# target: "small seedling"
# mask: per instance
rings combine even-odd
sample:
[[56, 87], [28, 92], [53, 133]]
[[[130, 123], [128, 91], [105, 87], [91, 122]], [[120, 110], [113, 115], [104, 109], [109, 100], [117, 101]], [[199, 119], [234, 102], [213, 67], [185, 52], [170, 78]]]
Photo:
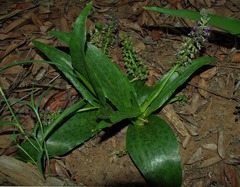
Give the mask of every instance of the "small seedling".
[[127, 153], [127, 151], [125, 150], [120, 150], [115, 153], [118, 157], [122, 157], [126, 155]]

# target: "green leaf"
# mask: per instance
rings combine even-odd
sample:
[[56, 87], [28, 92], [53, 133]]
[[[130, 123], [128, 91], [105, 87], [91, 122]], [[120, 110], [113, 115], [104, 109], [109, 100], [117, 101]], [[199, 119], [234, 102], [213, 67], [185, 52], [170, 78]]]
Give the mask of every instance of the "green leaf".
[[43, 43], [35, 40], [32, 41], [32, 42], [36, 48], [37, 48], [45, 54], [51, 61], [56, 62], [57, 62], [59, 66], [64, 67], [67, 69], [71, 70], [73, 69], [71, 61], [71, 56], [64, 52], [54, 47]]
[[82, 107], [86, 105], [86, 104], [84, 100], [80, 100], [79, 102], [73, 104], [62, 112], [48, 127], [44, 132], [43, 139], [42, 141], [45, 141], [51, 132], [56, 128], [58, 128], [58, 126], [61, 121], [69, 116], [78, 110], [84, 108]]
[[74, 25], [74, 28], [72, 34], [71, 32], [71, 37], [69, 45], [70, 49], [70, 53], [72, 58], [72, 64], [75, 70], [81, 74], [81, 76], [85, 77], [89, 82], [93, 88], [95, 93], [97, 94], [100, 104], [104, 106], [106, 105], [106, 98], [100, 85], [100, 80], [96, 76], [95, 72], [90, 70], [86, 61], [85, 52], [86, 54], [86, 24], [87, 16], [92, 6], [92, 3], [89, 3], [81, 13], [78, 17]]
[[132, 108], [125, 108], [125, 110], [117, 111], [110, 116], [110, 118], [113, 124], [114, 124], [121, 121], [125, 119], [129, 119], [134, 118], [140, 115], [140, 110]]
[[182, 177], [182, 173], [180, 156], [178, 143], [176, 138], [172, 130], [164, 120], [157, 116], [152, 115], [147, 119], [148, 123], [142, 126], [136, 125], [131, 125], [128, 127], [126, 140], [127, 146], [127, 151], [150, 185], [155, 186], [174, 187], [181, 186]]
[[125, 108], [125, 110], [123, 111], [116, 111], [111, 113], [109, 119], [110, 117], [110, 121], [108, 120], [104, 120], [100, 123], [98, 124], [94, 130], [94, 131], [98, 131], [104, 128], [109, 127], [125, 119], [129, 119], [139, 116], [140, 112], [139, 110], [135, 110], [132, 108]]
[[128, 79], [127, 78], [114, 63], [112, 63], [106, 55], [100, 50], [91, 44], [86, 45], [86, 22], [87, 16], [92, 6], [92, 3], [89, 3], [77, 19], [75, 23], [73, 31], [71, 34], [70, 47], [70, 51], [72, 59], [72, 64], [75, 69], [88, 79], [98, 97], [100, 104], [104, 108], [106, 105], [106, 98], [110, 100], [113, 106], [120, 110], [129, 107], [138, 107], [136, 100], [134, 91]]
[[92, 130], [97, 126], [98, 123], [96, 117], [97, 111], [89, 111], [87, 112], [77, 113], [70, 118], [52, 133], [49, 137], [46, 143], [47, 143], [48, 152], [50, 157], [57, 156], [65, 154], [71, 150], [75, 148], [90, 138], [98, 132]]
[[[100, 131], [93, 131], [98, 123], [96, 116], [97, 111], [89, 111], [87, 112], [77, 113], [58, 126], [53, 132], [52, 130], [49, 137], [46, 142], [49, 157], [59, 156], [63, 155], [67, 153], [81, 144]], [[27, 141], [20, 146], [37, 162], [40, 168], [39, 160], [42, 152], [37, 150]], [[16, 156], [19, 159], [28, 162], [32, 162], [32, 160], [26, 155], [24, 151], [19, 150]], [[35, 146], [38, 146], [37, 142], [33, 139], [31, 139]]]
[[44, 176], [45, 162], [44, 154], [44, 150], [42, 150], [38, 153], [37, 158], [37, 165], [38, 169], [40, 172], [42, 176]]
[[80, 15], [78, 17], [74, 25], [73, 32], [72, 30], [71, 37], [69, 46], [70, 48], [70, 52], [72, 59], [72, 65], [74, 68], [76, 70], [82, 74], [87, 80], [88, 78], [88, 76], [86, 68], [85, 54], [86, 38], [86, 24], [87, 16], [92, 7], [92, 3], [89, 3], [82, 11]]
[[71, 82], [75, 87], [83, 96], [87, 101], [93, 105], [96, 105], [96, 100], [92, 93], [83, 85], [77, 77], [78, 77], [75, 73], [72, 66], [71, 62], [71, 58], [69, 55], [62, 51], [49, 45], [37, 41], [33, 41], [34, 45], [48, 57], [48, 58], [52, 61], [47, 63], [52, 64], [54, 64]]
[[140, 110], [135, 110], [132, 108], [125, 108], [125, 110], [121, 111], [122, 110], [118, 111], [112, 111], [108, 113], [109, 115], [109, 119], [102, 120], [96, 127], [94, 130], [94, 131], [98, 131], [107, 127], [109, 127], [125, 119], [130, 119], [135, 118], [140, 115]]
[[[231, 17], [212, 15], [214, 14], [208, 14], [208, 17], [210, 17], [210, 19], [208, 22], [208, 24], [226, 31], [234, 35], [238, 35], [236, 36], [240, 37], [240, 20]], [[196, 20], [199, 20], [200, 18], [200, 13], [195, 11], [187, 10], [177, 10], [165, 8], [153, 7], [145, 7], [146, 10], [154, 11], [157, 12], [167, 14], [174, 16]]]
[[134, 81], [132, 82], [132, 86], [133, 86], [135, 91], [137, 95], [137, 100], [139, 105], [141, 105], [148, 97], [152, 91], [154, 87], [153, 86], [149, 86], [145, 85], [142, 81], [138, 80], [139, 81]]
[[[213, 62], [217, 59], [209, 57], [208, 57], [200, 57], [202, 58], [194, 59], [190, 65], [185, 68], [181, 67], [177, 70], [178, 72], [173, 73], [169, 80], [167, 81], [166, 85], [160, 93], [150, 105], [147, 109], [144, 114], [144, 118], [164, 105], [168, 99], [169, 99], [179, 86], [180, 86], [199, 68], [204, 65], [208, 63]], [[159, 84], [158, 82], [155, 88], [154, 86], [154, 90], [158, 90], [162, 83], [164, 78], [166, 78], [168, 74], [165, 74], [162, 79], [159, 80]]]
[[69, 46], [70, 45], [71, 33], [64, 32], [58, 31], [49, 31], [48, 34], [49, 34], [56, 37], [61, 40]]
[[102, 120], [93, 130], [93, 132], [99, 132], [100, 130], [105, 128], [108, 127], [112, 126], [113, 124], [111, 121], [107, 120]]
[[130, 82], [126, 76], [117, 66], [117, 65], [110, 61], [109, 59], [103, 52], [93, 45], [89, 43], [86, 52], [86, 59], [90, 74], [95, 74], [96, 77], [99, 82], [98, 82], [102, 89], [106, 98], [108, 98], [114, 106], [118, 109], [124, 111], [126, 107], [127, 108], [133, 108], [133, 110], [139, 110], [135, 91], [132, 86]]
[[[39, 146], [35, 139], [31, 138], [28, 139], [32, 142], [30, 143], [29, 141], [25, 141], [22, 145], [18, 145], [19, 149], [20, 148], [15, 156], [17, 159], [27, 162], [29, 162], [34, 163], [32, 162], [34, 161], [32, 160], [37, 161], [38, 155], [40, 152], [40, 150], [35, 149], [32, 145], [32, 144], [36, 146], [37, 147]], [[31, 158], [32, 156], [33, 160]]]

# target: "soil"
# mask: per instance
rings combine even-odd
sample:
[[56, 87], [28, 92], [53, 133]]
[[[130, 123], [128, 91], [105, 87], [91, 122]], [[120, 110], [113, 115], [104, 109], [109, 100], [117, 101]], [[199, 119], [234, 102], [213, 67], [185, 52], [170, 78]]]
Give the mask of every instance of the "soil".
[[[206, 56], [212, 56], [217, 58], [217, 62], [202, 68], [195, 73], [188, 82], [179, 89], [177, 94], [187, 94], [188, 102], [168, 105], [158, 113], [167, 120], [178, 137], [182, 161], [183, 175], [183, 186], [199, 187], [204, 186], [224, 186], [235, 187], [240, 186], [240, 113], [238, 107], [240, 107], [240, 65], [239, 38], [223, 32], [213, 27], [212, 33], [201, 55]], [[107, 19], [114, 14], [117, 20], [119, 31], [125, 31], [131, 36], [137, 52], [149, 69], [148, 84], [153, 84], [165, 73], [171, 68], [171, 64], [175, 59], [176, 50], [194, 22], [143, 10], [143, 6], [163, 6], [179, 9], [201, 10], [203, 8], [210, 12], [218, 15], [234, 17], [240, 19], [240, 1], [236, 0], [226, 1], [189, 1], [176, 1], [172, 0], [158, 1], [119, 0], [99, 1], [95, 0], [93, 3], [94, 7], [88, 20], [88, 32], [94, 28], [94, 23], [99, 22], [105, 24]], [[43, 59], [31, 42], [33, 38], [63, 49], [66, 45], [45, 33], [51, 30], [71, 31], [74, 21], [81, 11], [89, 1], [76, 1], [52, 0], [37, 2], [32, 0], [8, 1], [2, 0], [0, 4], [0, 21], [1, 25], [0, 34], [0, 68], [17, 61], [29, 59]], [[67, 178], [77, 185], [83, 184], [87, 186], [148, 186], [140, 172], [134, 164], [129, 155], [125, 153], [125, 144], [126, 124], [119, 128], [114, 127], [106, 129], [64, 157], [55, 158], [51, 160], [52, 164], [53, 175], [59, 178]], [[32, 129], [34, 122], [27, 107], [19, 103], [13, 104], [14, 100], [22, 98], [29, 100], [33, 84], [40, 89], [34, 93], [34, 98], [38, 98], [45, 88], [53, 87], [41, 102], [40, 107], [45, 106], [56, 94], [69, 92], [71, 97], [63, 104], [67, 107], [77, 100], [79, 96], [69, 83], [54, 66], [43, 64], [34, 64], [23, 66], [17, 66], [2, 72], [0, 79], [0, 85], [14, 106], [14, 108], [25, 128]], [[10, 129], [2, 126], [0, 136], [0, 147], [4, 149], [0, 153], [4, 155], [13, 156], [15, 150], [6, 148], [11, 144], [10, 134], [4, 132]], [[119, 45], [115, 45], [111, 51], [111, 58], [124, 70]], [[2, 120], [11, 119], [11, 115], [2, 101], [0, 111]]]

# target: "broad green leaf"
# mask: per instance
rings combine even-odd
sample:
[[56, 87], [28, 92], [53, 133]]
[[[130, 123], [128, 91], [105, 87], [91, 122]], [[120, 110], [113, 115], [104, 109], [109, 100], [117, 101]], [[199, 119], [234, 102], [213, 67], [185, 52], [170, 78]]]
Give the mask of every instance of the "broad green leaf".
[[[208, 24], [226, 31], [234, 35], [238, 35], [236, 36], [240, 37], [240, 20], [231, 17], [219, 16], [211, 14], [208, 14], [208, 17], [210, 17], [210, 19], [208, 22]], [[196, 20], [199, 20], [200, 18], [200, 13], [195, 11], [187, 10], [177, 10], [165, 8], [155, 7], [145, 7], [146, 10], [154, 11], [157, 12], [167, 14], [174, 16]]]
[[94, 130], [94, 131], [98, 131], [104, 128], [109, 127], [125, 119], [129, 119], [134, 118], [138, 116], [139, 116], [140, 112], [139, 110], [135, 110], [132, 108], [125, 108], [125, 110], [123, 111], [116, 111], [111, 113], [109, 117], [110, 121], [109, 120], [105, 120], [101, 121], [102, 122], [98, 124]]
[[47, 138], [52, 132], [54, 130], [57, 128], [58, 128], [59, 123], [66, 118], [78, 110], [84, 108], [82, 107], [86, 106], [86, 104], [84, 100], [80, 100], [79, 102], [73, 104], [62, 112], [46, 129], [44, 132], [43, 139], [42, 141], [46, 140]]
[[128, 126], [127, 133], [126, 142], [127, 150], [136, 165], [142, 173], [151, 186], [155, 186], [174, 187], [181, 186], [182, 176], [181, 162], [180, 158], [179, 147], [178, 142], [172, 130], [164, 120], [157, 116], [151, 115], [147, 120], [149, 122], [144, 125], [132, 125]]
[[64, 32], [58, 31], [49, 31], [48, 34], [49, 34], [56, 37], [61, 40], [69, 46], [71, 37], [71, 33]]
[[[47, 32], [50, 34], [65, 42], [68, 46], [70, 45], [71, 33], [64, 32], [54, 31], [49, 31], [51, 32]], [[92, 87], [88, 81], [86, 77], [84, 77], [81, 73], [76, 71], [78, 78], [80, 78], [82, 81], [89, 89], [92, 93], [95, 93]]]
[[86, 24], [87, 16], [92, 7], [92, 3], [89, 3], [82, 11], [80, 15], [78, 17], [74, 25], [73, 31], [72, 31], [69, 45], [70, 49], [70, 53], [72, 58], [72, 65], [74, 68], [76, 70], [82, 74], [87, 80], [88, 78], [88, 76], [86, 68], [85, 56], [86, 36]]
[[65, 67], [66, 69], [73, 70], [72, 64], [71, 61], [71, 56], [64, 52], [54, 47], [35, 40], [32, 41], [32, 42], [36, 48], [43, 52], [51, 61], [56, 62], [57, 62], [59, 66]]
[[[107, 107], [106, 104], [107, 106], [106, 96], [103, 89], [101, 82], [102, 80], [97, 76], [96, 71], [91, 71], [90, 67], [89, 69], [89, 63], [88, 65], [87, 63], [86, 68], [88, 75], [89, 81], [91, 85], [92, 86], [94, 91], [96, 94], [99, 101], [99, 106], [100, 104], [103, 108]], [[99, 72], [100, 68], [98, 69], [97, 65], [94, 61], [95, 64], [95, 67]]]
[[117, 66], [117, 65], [110, 61], [109, 59], [103, 52], [93, 45], [89, 43], [86, 52], [86, 59], [89, 70], [90, 73], [95, 74], [97, 78], [106, 98], [110, 100], [113, 105], [118, 109], [124, 111], [125, 108], [131, 108], [131, 106], [133, 110], [139, 110], [136, 97], [136, 94], [130, 82], [127, 77]]
[[46, 143], [47, 143], [48, 152], [51, 157], [65, 154], [71, 150], [75, 148], [90, 138], [98, 132], [92, 130], [97, 126], [98, 122], [97, 123], [96, 115], [97, 111], [87, 111], [89, 112], [84, 112], [78, 113], [74, 115], [65, 122], [51, 134], [48, 139]]
[[[97, 111], [87, 111], [89, 112], [84, 112], [75, 114], [67, 119], [66, 120], [66, 121], [58, 125], [60, 126], [53, 131], [51, 131], [51, 133], [49, 137], [46, 142], [49, 156], [51, 157], [64, 155], [81, 144], [85, 141], [92, 137], [94, 135], [100, 131], [93, 131], [97, 125], [98, 123], [96, 116]], [[41, 152], [36, 150], [30, 143], [26, 141], [21, 145], [24, 150], [32, 157], [33, 157], [36, 162], [39, 158], [39, 154], [41, 154]], [[26, 156], [26, 155], [23, 151], [19, 150], [16, 156], [17, 158], [27, 162], [32, 162], [30, 158]], [[38, 146], [35, 140], [31, 139], [36, 146]]]
[[38, 155], [40, 152], [40, 150], [36, 150], [32, 145], [33, 144], [37, 147], [38, 147], [38, 144], [35, 139], [31, 138], [28, 139], [33, 143], [31, 145], [29, 142], [30, 141], [25, 141], [23, 144], [18, 146], [19, 147], [21, 147], [21, 150], [20, 148], [15, 156], [18, 159], [26, 162], [30, 162], [33, 163], [32, 159], [30, 158], [31, 156], [36, 163]]
[[140, 115], [140, 110], [137, 109], [139, 108], [133, 109], [135, 108], [125, 108], [125, 110], [123, 110], [117, 111], [110, 116], [110, 118], [113, 124], [117, 123], [125, 119], [129, 119], [134, 118]]
[[[89, 78], [93, 87], [94, 86], [95, 89], [92, 88], [95, 94], [96, 92], [98, 96], [100, 101], [104, 106], [106, 102], [106, 99], [98, 82], [99, 82], [96, 78], [94, 74], [91, 74], [88, 70], [88, 68], [84, 61], [80, 63], [83, 63], [85, 67], [85, 71], [88, 71], [84, 73], [82, 72], [84, 71], [78, 72], [78, 74], [80, 79], [83, 79], [83, 77], [85, 81], [86, 77], [81, 74], [83, 74], [87, 73], [88, 77], [87, 76], [88, 80]], [[75, 37], [79, 35], [81, 31], [77, 32], [78, 31], [73, 32], [73, 33], [74, 34], [70, 33], [55, 31], [51, 31], [47, 33], [57, 37], [59, 39], [63, 41], [69, 46], [71, 41], [71, 37]], [[84, 48], [82, 50], [80, 47], [79, 51], [84, 51], [85, 53], [85, 45], [81, 45], [79, 46]], [[81, 18], [84, 15], [80, 15]], [[82, 58], [83, 61], [86, 58]], [[76, 23], [76, 28], [77, 26], [77, 21]], [[87, 41], [83, 41], [81, 42], [85, 42]], [[73, 45], [73, 41], [72, 43], [71, 45]], [[78, 42], [77, 45], [79, 44]], [[88, 83], [89, 86], [89, 81]], [[85, 16], [87, 16], [86, 14]], [[81, 27], [80, 29], [82, 29]], [[82, 35], [81, 37], [83, 37]], [[74, 41], [76, 40], [72, 40]], [[74, 49], [76, 49], [75, 47]], [[76, 32], [76, 35], [75, 33]]]
[[[213, 62], [217, 59], [209, 57], [208, 57], [200, 57], [202, 58], [194, 59], [192, 62], [192, 63], [185, 68], [180, 67], [179, 70], [179, 72], [175, 72], [171, 77], [166, 84], [166, 85], [160, 93], [156, 98], [151, 104], [146, 111], [144, 115], [144, 118], [164, 105], [168, 99], [169, 99], [179, 86], [181, 86], [196, 70], [202, 66], [211, 62]], [[157, 86], [153, 88], [156, 90], [162, 85], [157, 83]], [[165, 74], [163, 78], [166, 78], [167, 74]], [[162, 79], [159, 79], [160, 83], [162, 82]], [[181, 73], [180, 71], [181, 69]]]
[[137, 97], [138, 104], [141, 105], [148, 97], [152, 91], [154, 87], [155, 86], [149, 86], [145, 85], [142, 81], [134, 81], [133, 80], [132, 85], [136, 93]]
[[108, 119], [104, 120], [103, 120], [99, 123], [98, 124], [93, 130], [93, 132], [98, 132], [102, 129], [107, 128], [105, 127], [109, 127], [113, 125], [115, 125]]
[[86, 88], [84, 84], [82, 84], [78, 78], [76, 77], [78, 77], [75, 73], [71, 64], [71, 58], [69, 55], [58, 49], [43, 43], [37, 41], [33, 41], [34, 45], [48, 57], [51, 61], [52, 62], [48, 62], [48, 63], [56, 65], [56, 66], [71, 82], [75, 87], [83, 96], [87, 101], [93, 105], [96, 105], [96, 100], [92, 93]]
[[[69, 43], [71, 58], [72, 56], [72, 64], [75, 70], [79, 72], [81, 75], [87, 79], [93, 88], [94, 91], [98, 97], [100, 104], [104, 106], [106, 105], [106, 98], [103, 91], [99, 81], [101, 81], [96, 76], [95, 72], [90, 70], [87, 63], [85, 55], [86, 51], [86, 24], [87, 16], [92, 6], [92, 3], [89, 3], [81, 13], [77, 19], [74, 25], [73, 31], [71, 34], [70, 43]], [[61, 37], [64, 39], [66, 38]]]

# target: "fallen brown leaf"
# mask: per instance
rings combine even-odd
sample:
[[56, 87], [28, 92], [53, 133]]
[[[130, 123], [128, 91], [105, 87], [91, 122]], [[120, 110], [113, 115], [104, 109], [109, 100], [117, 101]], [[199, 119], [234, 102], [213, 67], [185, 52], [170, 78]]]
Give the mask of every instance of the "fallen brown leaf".
[[25, 22], [30, 19], [33, 13], [33, 11], [28, 12], [30, 13], [25, 14], [20, 18], [14, 21], [7, 26], [2, 32], [3, 33], [7, 33], [20, 26]]
[[215, 164], [222, 160], [219, 156], [215, 156], [217, 157], [210, 158], [206, 160], [205, 160], [200, 164], [198, 168], [202, 168], [210, 166]]
[[200, 76], [201, 78], [209, 80], [210, 79], [217, 74], [217, 67], [213, 67], [213, 68], [207, 70], [200, 74]]
[[34, 14], [32, 14], [31, 19], [34, 25], [38, 27], [40, 29], [43, 25], [44, 27], [44, 24], [39, 17], [38, 17]]
[[17, 3], [15, 9], [28, 9], [33, 7], [35, 5], [33, 3], [27, 2], [25, 3]]
[[152, 39], [155, 41], [157, 41], [161, 39], [161, 35], [159, 31], [157, 30], [152, 30], [151, 35]]
[[203, 150], [201, 147], [197, 149], [197, 150], [191, 157], [187, 162], [186, 164], [194, 164], [194, 163], [203, 159]]
[[14, 11], [13, 11], [5, 15], [0, 16], [0, 20], [2, 20], [2, 21], [11, 17], [12, 17], [17, 14], [25, 10], [16, 10]]
[[67, 19], [65, 17], [61, 17], [61, 21], [60, 19], [61, 25], [61, 31], [66, 32], [70, 32], [70, 30]]
[[208, 85], [205, 79], [200, 79], [198, 83], [198, 86], [203, 89], [198, 89], [199, 94], [205, 98], [205, 99], [209, 98], [210, 94], [208, 94], [210, 93], [204, 90], [207, 90], [209, 86]]
[[224, 141], [224, 131], [220, 129], [219, 128], [218, 143], [218, 153], [220, 157], [224, 159], [225, 157]]
[[9, 81], [4, 77], [2, 75], [0, 78], [0, 86], [1, 86], [3, 90], [5, 90], [9, 89], [10, 85]]
[[171, 123], [172, 123], [174, 127], [177, 131], [179, 133], [183, 136], [186, 137], [184, 136], [189, 136], [189, 133], [182, 121], [181, 121], [179, 116], [175, 111], [172, 106], [173, 105], [166, 105], [162, 110], [163, 112]]
[[235, 53], [231, 60], [232, 63], [240, 63], [240, 53], [236, 53], [236, 55]]
[[15, 40], [14, 42], [9, 45], [5, 51], [5, 52], [0, 54], [0, 59], [4, 58], [6, 56], [11, 52], [17, 48], [25, 43], [25, 40]]
[[120, 23], [125, 27], [132, 29], [136, 31], [139, 31], [143, 36], [143, 30], [142, 29], [137, 22], [131, 22], [127, 19], [119, 19]]
[[13, 38], [17, 38], [21, 36], [21, 33], [13, 32], [11, 32], [7, 34], [0, 34], [0, 40], [3, 40]]
[[239, 187], [240, 183], [239, 185], [238, 180], [236, 172], [234, 168], [229, 166], [225, 166], [224, 171], [225, 180], [224, 181], [226, 186], [229, 186], [230, 184], [230, 187]]

